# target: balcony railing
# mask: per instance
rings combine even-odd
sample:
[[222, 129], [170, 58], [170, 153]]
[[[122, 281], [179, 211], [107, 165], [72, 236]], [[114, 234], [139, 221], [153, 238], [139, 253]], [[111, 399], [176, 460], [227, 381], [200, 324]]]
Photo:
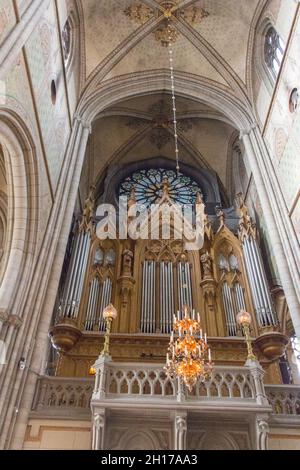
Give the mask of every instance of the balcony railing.
[[291, 415], [300, 416], [300, 386], [286, 385], [266, 385], [265, 388], [267, 397], [273, 409], [273, 413], [277, 415]]
[[254, 407], [263, 403], [258, 400], [259, 394], [266, 395], [274, 413], [278, 415], [300, 415], [300, 387], [283, 385], [269, 385], [258, 389], [257, 379], [249, 367], [215, 367], [212, 377], [207, 383], [197, 385], [191, 394], [176, 381], [170, 379], [159, 365], [141, 364], [121, 364], [110, 362], [104, 368], [104, 382], [99, 376], [96, 380], [96, 385], [94, 389], [95, 379], [78, 379], [54, 377], [41, 377], [38, 381], [32, 410], [34, 415], [53, 415], [90, 416], [90, 403], [92, 398], [100, 401], [105, 406], [111, 407], [115, 405], [134, 406], [139, 403], [151, 406], [166, 404], [176, 406], [177, 401], [183, 401], [187, 407], [191, 406], [204, 407], [210, 404], [234, 407]]
[[[131, 397], [135, 399], [160, 399], [175, 400], [177, 396], [179, 387], [178, 382], [170, 379], [162, 368], [157, 366], [132, 364], [130, 365], [111, 363], [107, 368], [108, 376], [105, 391], [105, 395], [107, 399], [121, 399], [125, 397]], [[187, 400], [223, 399], [235, 399], [251, 401], [255, 401], [255, 389], [253, 379], [248, 368], [237, 368], [216, 367], [210, 381], [204, 384], [198, 384], [192, 393], [184, 390]]]
[[60, 414], [64, 412], [67, 414], [74, 413], [82, 415], [90, 415], [90, 403], [94, 386], [94, 379], [78, 379], [54, 377], [41, 377], [38, 381], [32, 409], [35, 414]]

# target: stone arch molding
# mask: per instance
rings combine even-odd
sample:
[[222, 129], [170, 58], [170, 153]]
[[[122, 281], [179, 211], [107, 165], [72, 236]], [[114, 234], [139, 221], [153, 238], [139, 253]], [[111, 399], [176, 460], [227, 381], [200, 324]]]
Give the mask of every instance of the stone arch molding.
[[28, 287], [28, 277], [32, 271], [32, 266], [38, 229], [38, 219], [37, 215], [38, 207], [38, 172], [33, 140], [24, 122], [12, 111], [0, 107], [0, 141], [3, 152], [7, 177], [7, 216], [6, 239], [6, 251], [2, 266], [0, 278], [0, 313], [7, 315], [11, 314], [21, 316], [18, 309], [22, 304], [22, 299], [25, 300], [25, 291]]
[[[77, 112], [77, 116], [86, 123], [91, 125], [98, 115], [109, 107], [114, 106], [122, 101], [130, 98], [162, 92], [171, 92], [171, 84], [168, 70], [156, 71], [139, 72], [127, 75], [107, 81], [97, 86], [96, 80], [86, 88], [78, 105]], [[234, 127], [240, 131], [247, 131], [254, 125], [256, 125], [253, 113], [250, 104], [240, 99], [229, 90], [215, 83], [208, 80], [199, 78], [184, 72], [175, 73], [176, 91], [177, 95], [191, 100], [203, 103], [217, 110], [224, 116], [224, 121], [228, 123], [228, 119]]]
[[201, 439], [199, 443], [199, 449], [202, 450], [239, 450], [239, 447], [235, 441], [229, 433], [207, 432]]
[[161, 445], [159, 441], [152, 431], [134, 430], [135, 431], [130, 431], [124, 434], [121, 438], [116, 449], [115, 450], [121, 449], [134, 450], [156, 450], [161, 448]]

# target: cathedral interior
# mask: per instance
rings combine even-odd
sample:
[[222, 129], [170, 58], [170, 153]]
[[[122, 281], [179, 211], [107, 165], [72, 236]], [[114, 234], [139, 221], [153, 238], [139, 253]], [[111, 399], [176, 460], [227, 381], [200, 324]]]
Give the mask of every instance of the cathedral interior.
[[[300, 3], [294, 0], [0, 0], [0, 450], [300, 450]], [[201, 209], [202, 243], [191, 248], [176, 219], [176, 210], [185, 206]], [[144, 209], [135, 228], [141, 234], [148, 225], [156, 230], [156, 237], [121, 235], [122, 200], [127, 214], [139, 205]], [[167, 369], [180, 357], [208, 367], [206, 375], [189, 383]], [[99, 228], [111, 207], [115, 211], [114, 237], [99, 237]], [[197, 327], [197, 349], [177, 348], [184, 333], [192, 341]], [[168, 237], [165, 232], [163, 205], [171, 211]], [[155, 225], [153, 221], [153, 206], [159, 208]], [[189, 328], [177, 326], [188, 320]]]

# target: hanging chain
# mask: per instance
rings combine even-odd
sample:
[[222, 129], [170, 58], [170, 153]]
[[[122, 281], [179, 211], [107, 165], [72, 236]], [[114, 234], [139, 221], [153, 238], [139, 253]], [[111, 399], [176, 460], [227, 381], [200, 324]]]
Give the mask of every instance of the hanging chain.
[[175, 90], [174, 67], [173, 55], [172, 38], [172, 32], [170, 24], [170, 18], [168, 18], [168, 40], [169, 38], [168, 46], [169, 52], [170, 74], [171, 80], [172, 102], [173, 117], [174, 131], [175, 148], [176, 166], [177, 176], [180, 170], [179, 161], [179, 148], [178, 143], [177, 124], [177, 120], [176, 99]]

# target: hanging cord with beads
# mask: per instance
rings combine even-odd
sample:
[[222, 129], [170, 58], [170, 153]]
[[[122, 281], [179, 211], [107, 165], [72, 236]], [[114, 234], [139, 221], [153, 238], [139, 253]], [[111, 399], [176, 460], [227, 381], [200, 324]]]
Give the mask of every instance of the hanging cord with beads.
[[170, 72], [171, 79], [172, 101], [173, 116], [174, 132], [175, 147], [176, 163], [176, 169], [178, 175], [180, 169], [179, 162], [179, 148], [178, 144], [177, 123], [176, 101], [175, 90], [174, 67], [173, 57], [172, 38], [172, 32], [170, 24], [170, 20], [168, 17], [168, 40], [169, 38], [168, 44], [169, 50]]

